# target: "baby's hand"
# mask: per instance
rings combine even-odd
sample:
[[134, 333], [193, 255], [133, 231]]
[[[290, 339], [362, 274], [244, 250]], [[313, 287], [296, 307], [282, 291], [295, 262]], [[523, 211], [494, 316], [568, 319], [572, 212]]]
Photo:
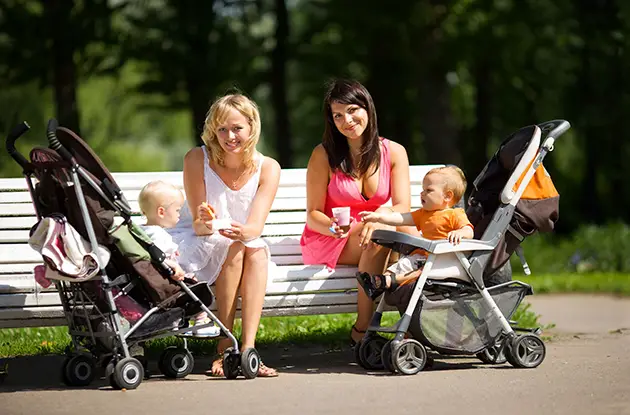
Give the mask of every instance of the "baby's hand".
[[365, 223], [374, 222], [379, 222], [381, 219], [381, 214], [376, 212], [370, 211], [363, 211], [358, 214], [361, 219], [361, 221]]
[[215, 212], [212, 206], [206, 203], [207, 202], [202, 202], [200, 206], [199, 204], [198, 211], [198, 216], [203, 222], [207, 222], [212, 220], [216, 218]]
[[452, 231], [448, 233], [447, 237], [448, 241], [454, 245], [458, 245], [461, 241], [465, 234], [464, 230], [460, 229], [458, 230]]
[[167, 259], [163, 262], [167, 265], [173, 269], [174, 273], [171, 277], [174, 281], [180, 281], [184, 280], [185, 276], [185, 273], [178, 263], [170, 259]]

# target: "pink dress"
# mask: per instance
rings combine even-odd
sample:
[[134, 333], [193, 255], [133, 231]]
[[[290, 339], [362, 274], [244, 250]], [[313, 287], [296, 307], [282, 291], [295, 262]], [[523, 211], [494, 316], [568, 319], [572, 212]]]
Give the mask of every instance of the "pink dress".
[[[391, 196], [391, 162], [389, 152], [389, 140], [382, 139], [381, 155], [379, 171], [379, 181], [376, 193], [371, 198], [365, 199], [353, 178], [339, 171], [334, 173], [328, 185], [324, 212], [327, 216], [332, 217], [332, 208], [349, 206], [351, 210], [351, 216], [354, 220], [351, 226], [356, 226], [359, 220], [358, 213], [362, 211], [373, 211], [377, 209], [389, 200]], [[300, 241], [303, 263], [306, 265], [323, 264], [332, 269], [336, 267], [339, 258], [349, 238], [339, 239], [335, 238], [331, 235], [325, 235], [311, 229], [306, 225]]]

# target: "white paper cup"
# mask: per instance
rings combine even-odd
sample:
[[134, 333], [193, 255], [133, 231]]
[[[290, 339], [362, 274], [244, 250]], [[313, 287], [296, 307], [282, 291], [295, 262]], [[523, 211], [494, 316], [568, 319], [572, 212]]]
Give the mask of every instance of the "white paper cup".
[[231, 228], [231, 219], [215, 219], [213, 220], [212, 221], [212, 227], [213, 231], [219, 230], [222, 229], [227, 229]]
[[333, 215], [337, 220], [337, 225], [341, 227], [350, 225], [350, 207], [334, 207], [336, 208], [332, 208], [332, 211]]

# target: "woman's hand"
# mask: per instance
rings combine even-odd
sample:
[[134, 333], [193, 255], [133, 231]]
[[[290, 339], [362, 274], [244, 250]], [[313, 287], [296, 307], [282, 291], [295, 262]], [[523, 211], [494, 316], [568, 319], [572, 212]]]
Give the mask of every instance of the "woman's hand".
[[351, 226], [354, 221], [354, 218], [350, 217], [350, 225], [342, 227], [337, 224], [337, 219], [333, 217], [331, 220], [331, 225], [328, 230], [331, 232], [333, 237], [339, 239], [344, 239], [348, 237], [350, 232]]
[[359, 246], [364, 250], [368, 249], [372, 247], [373, 243], [371, 239], [372, 234], [375, 230], [384, 228], [384, 225], [376, 222], [365, 222], [361, 231], [359, 235]]
[[216, 215], [214, 210], [213, 207], [205, 202], [202, 202], [198, 207], [197, 212], [198, 214], [198, 218], [204, 222], [207, 222], [212, 220], [216, 218]]
[[384, 216], [392, 213], [393, 209], [386, 207], [381, 207], [372, 212], [363, 212], [359, 213], [364, 224], [359, 237], [359, 245], [365, 250], [370, 248], [374, 245], [371, 239], [372, 233], [376, 230], [385, 228], [386, 226], [379, 222], [383, 220]]
[[258, 236], [253, 234], [253, 233], [248, 226], [236, 221], [231, 221], [231, 228], [221, 229], [218, 231], [221, 235], [229, 239], [236, 241], [248, 241], [256, 238]]

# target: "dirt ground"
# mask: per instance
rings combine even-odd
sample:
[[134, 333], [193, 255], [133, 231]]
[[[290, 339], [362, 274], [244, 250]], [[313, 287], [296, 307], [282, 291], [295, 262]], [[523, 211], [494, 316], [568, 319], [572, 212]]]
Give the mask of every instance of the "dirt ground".
[[553, 337], [547, 344], [547, 358], [537, 369], [515, 369], [508, 365], [484, 365], [474, 358], [438, 357], [432, 369], [414, 376], [397, 376], [379, 372], [367, 372], [354, 364], [351, 350], [326, 350], [322, 348], [277, 347], [260, 350], [267, 364], [278, 368], [282, 373], [277, 379], [231, 380], [206, 378], [202, 373], [209, 363], [207, 359], [198, 360], [193, 374], [182, 380], [165, 380], [160, 375], [147, 380], [135, 391], [113, 391], [103, 379], [87, 389], [68, 389], [59, 382], [59, 374], [62, 356], [45, 356], [17, 358], [10, 362], [10, 372], [0, 390], [0, 414], [65, 414], [69, 413], [116, 414], [138, 413], [165, 414], [208, 412], [247, 414], [318, 414], [349, 413], [374, 414], [389, 411], [404, 414], [432, 413], [449, 414], [494, 413], [529, 414], [630, 414], [630, 300], [604, 296], [572, 295], [552, 295], [526, 298], [545, 323], [554, 322], [557, 326], [544, 334]]

